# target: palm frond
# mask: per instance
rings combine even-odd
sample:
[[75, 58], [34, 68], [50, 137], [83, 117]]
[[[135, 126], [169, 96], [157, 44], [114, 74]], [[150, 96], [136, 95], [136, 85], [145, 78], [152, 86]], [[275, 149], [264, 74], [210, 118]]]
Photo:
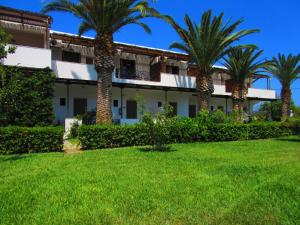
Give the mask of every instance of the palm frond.
[[265, 69], [279, 80], [283, 87], [284, 86], [289, 87], [292, 83], [298, 79], [300, 79], [300, 55], [294, 55], [290, 54], [286, 56], [282, 54], [278, 54], [277, 58], [275, 57], [274, 56], [270, 62], [270, 65], [265, 68]]
[[[255, 33], [259, 31], [258, 29], [254, 29], [235, 31], [243, 21], [242, 19], [232, 23], [230, 19], [225, 23], [223, 22], [224, 12], [218, 15], [213, 17], [212, 10], [209, 10], [203, 14], [199, 25], [195, 24], [191, 20], [187, 15], [184, 17], [186, 28], [184, 28], [177, 24], [172, 18], [168, 17], [164, 17], [165, 21], [169, 23], [174, 29], [182, 40], [182, 43], [178, 43], [171, 45], [171, 47], [180, 49], [187, 53], [193, 61], [203, 73], [210, 75], [213, 69], [213, 65], [221, 59], [225, 55], [232, 44], [247, 35]], [[249, 49], [252, 45], [248, 45]]]

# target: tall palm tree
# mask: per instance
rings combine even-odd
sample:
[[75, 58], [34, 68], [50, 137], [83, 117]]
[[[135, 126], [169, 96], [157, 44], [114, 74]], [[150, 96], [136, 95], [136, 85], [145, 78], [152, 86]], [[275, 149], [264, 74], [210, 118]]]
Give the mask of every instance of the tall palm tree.
[[285, 121], [289, 116], [290, 109], [291, 103], [291, 86], [293, 82], [300, 78], [299, 73], [300, 75], [300, 53], [299, 55], [295, 55], [289, 54], [286, 58], [286, 56], [282, 54], [278, 54], [278, 57], [273, 57], [272, 61], [272, 65], [268, 66], [266, 70], [276, 77], [280, 82], [282, 87], [281, 89], [282, 111], [282, 120]]
[[262, 55], [263, 51], [262, 50], [258, 51], [254, 48], [247, 48], [233, 47], [235, 48], [230, 48], [225, 57], [223, 57], [224, 62], [223, 64], [227, 69], [227, 73], [230, 75], [232, 83], [232, 93], [233, 111], [239, 112], [237, 119], [240, 123], [242, 119], [241, 114], [243, 107], [243, 102], [246, 100], [248, 91], [247, 80], [252, 77], [250, 76], [257, 75], [265, 70], [262, 70], [270, 64], [270, 63], [266, 61], [262, 61], [257, 59]]
[[198, 105], [199, 109], [209, 110], [209, 103], [211, 95], [214, 91], [213, 80], [212, 82], [213, 65], [222, 58], [232, 43], [249, 34], [260, 31], [256, 29], [235, 31], [243, 21], [239, 20], [233, 23], [229, 21], [223, 23], [223, 13], [212, 18], [212, 11], [210, 10], [203, 14], [200, 24], [193, 23], [188, 15], [185, 16], [186, 29], [177, 24], [171, 17], [164, 17], [167, 22], [172, 26], [181, 38], [181, 42], [176, 42], [171, 45], [170, 48], [175, 48], [186, 52], [190, 58], [190, 62], [194, 64], [197, 68], [196, 82], [196, 86], [198, 93]]
[[94, 45], [94, 53], [95, 57], [94, 64], [98, 75], [97, 84], [97, 103], [96, 123], [111, 123], [112, 116], [111, 107], [112, 74], [115, 67], [114, 64], [113, 57], [115, 52], [113, 40], [113, 34], [125, 26], [131, 24], [135, 24], [141, 26], [146, 32], [150, 33], [151, 31], [149, 27], [140, 20], [146, 17], [158, 15], [158, 12], [154, 9], [150, 7], [148, 1], [138, 0], [79, 0], [75, 3], [71, 0], [54, 0], [43, 7], [42, 13], [47, 13], [53, 11], [62, 11], [71, 13], [82, 20], [78, 30], [79, 36], [88, 31], [95, 31], [96, 35]]

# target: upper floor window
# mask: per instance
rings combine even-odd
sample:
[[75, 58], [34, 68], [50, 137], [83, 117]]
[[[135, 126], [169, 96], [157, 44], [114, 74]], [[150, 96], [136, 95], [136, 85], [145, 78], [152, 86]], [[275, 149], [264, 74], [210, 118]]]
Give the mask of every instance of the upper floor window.
[[166, 72], [169, 74], [174, 74], [179, 75], [179, 68], [180, 67], [176, 66], [167, 65], [166, 68]]
[[135, 79], [136, 75], [135, 66], [135, 62], [136, 61], [132, 60], [121, 59], [120, 62], [120, 76], [121, 78], [130, 79]]
[[62, 61], [73, 62], [77, 63], [81, 63], [81, 54], [79, 53], [66, 51], [62, 51]]
[[86, 64], [94, 64], [94, 61], [92, 57], [86, 57]]

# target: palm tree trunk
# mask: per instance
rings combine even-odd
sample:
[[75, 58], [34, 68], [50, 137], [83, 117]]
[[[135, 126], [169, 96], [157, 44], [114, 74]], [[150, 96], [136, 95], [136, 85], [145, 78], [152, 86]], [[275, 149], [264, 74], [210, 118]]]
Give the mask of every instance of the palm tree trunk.
[[234, 111], [237, 115], [236, 116], [236, 121], [239, 122], [243, 122], [243, 103], [246, 99], [247, 92], [247, 88], [245, 86], [237, 84], [233, 84], [232, 89], [232, 100], [233, 106], [232, 104], [233, 113]]
[[198, 111], [203, 110], [209, 110], [210, 100], [211, 96], [214, 91], [213, 81], [211, 77], [212, 76], [203, 75], [202, 76], [200, 72], [199, 74], [196, 78], [196, 86], [198, 97]]
[[281, 92], [282, 106], [282, 121], [284, 121], [289, 117], [290, 113], [291, 96], [291, 91], [289, 87], [289, 86], [287, 87], [283, 87]]
[[114, 65], [113, 56], [114, 55], [113, 38], [111, 34], [98, 34], [95, 41], [95, 46], [94, 50], [95, 58], [95, 68], [97, 72], [97, 83], [96, 112], [96, 124], [108, 124], [112, 122], [111, 100], [112, 90], [112, 74], [114, 69]]
[[238, 85], [234, 84], [232, 86], [232, 110], [235, 111], [239, 111], [241, 107], [240, 98], [240, 94], [238, 93], [240, 93]]

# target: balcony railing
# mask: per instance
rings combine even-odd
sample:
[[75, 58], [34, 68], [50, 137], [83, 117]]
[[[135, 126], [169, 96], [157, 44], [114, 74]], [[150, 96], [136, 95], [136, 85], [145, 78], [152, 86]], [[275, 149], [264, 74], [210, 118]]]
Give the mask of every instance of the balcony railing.
[[142, 80], [148, 81], [152, 80], [150, 78], [150, 72], [148, 71], [137, 71], [133, 73], [123, 72], [118, 69], [116, 69], [116, 77], [121, 79], [125, 79]]

